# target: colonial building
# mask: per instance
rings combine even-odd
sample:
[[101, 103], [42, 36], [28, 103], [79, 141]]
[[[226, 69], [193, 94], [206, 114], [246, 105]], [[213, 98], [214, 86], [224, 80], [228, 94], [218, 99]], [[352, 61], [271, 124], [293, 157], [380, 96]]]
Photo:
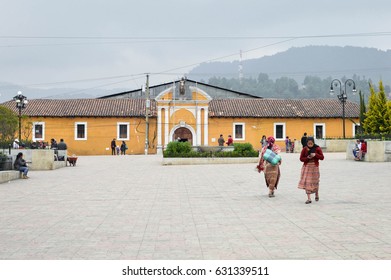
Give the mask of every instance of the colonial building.
[[[58, 100], [30, 100], [23, 114], [27, 116], [29, 125], [23, 124], [25, 138], [35, 141], [49, 141], [52, 137], [58, 140], [62, 138], [67, 142], [70, 152], [80, 155], [98, 155], [111, 154], [110, 143], [113, 138], [119, 143], [125, 141], [129, 147], [128, 154], [161, 154], [167, 144], [172, 141], [189, 141], [193, 146], [208, 145], [218, 145], [217, 140], [221, 134], [227, 139], [231, 134], [235, 142], [249, 142], [257, 149], [262, 135], [273, 135], [282, 147], [286, 136], [292, 140], [301, 138], [304, 132], [317, 138], [326, 138], [343, 137], [342, 104], [336, 99], [304, 100], [266, 99], [189, 80], [180, 80], [174, 82], [151, 87], [151, 100], [147, 101], [141, 90], [120, 93], [96, 99]], [[345, 104], [346, 130], [346, 137], [353, 137], [359, 121], [359, 105], [349, 101]], [[16, 111], [14, 102], [10, 101], [2, 104]]]

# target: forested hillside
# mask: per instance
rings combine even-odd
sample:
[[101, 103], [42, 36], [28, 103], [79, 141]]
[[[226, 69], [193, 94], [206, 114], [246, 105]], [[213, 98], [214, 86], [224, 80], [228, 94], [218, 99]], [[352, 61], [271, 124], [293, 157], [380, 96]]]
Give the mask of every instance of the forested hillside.
[[[365, 94], [369, 93], [369, 83], [376, 85], [380, 79], [384, 82], [386, 93], [390, 93], [391, 75], [391, 51], [383, 51], [371, 48], [348, 47], [310, 46], [299, 48], [293, 48], [281, 53], [256, 59], [242, 61], [243, 69], [243, 78], [239, 81], [239, 61], [229, 62], [219, 62], [205, 63], [193, 69], [189, 74], [189, 78], [206, 81], [210, 84], [245, 92], [265, 97], [282, 98], [330, 98], [329, 90], [332, 79], [340, 79], [343, 83], [347, 78], [355, 81], [357, 90]], [[347, 90], [349, 100], [359, 101], [358, 95], [349, 97], [349, 86]]]

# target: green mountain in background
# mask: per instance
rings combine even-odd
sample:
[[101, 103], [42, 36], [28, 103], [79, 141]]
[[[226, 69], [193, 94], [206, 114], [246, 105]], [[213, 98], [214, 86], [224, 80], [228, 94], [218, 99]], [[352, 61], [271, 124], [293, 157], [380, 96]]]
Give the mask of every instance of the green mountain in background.
[[[384, 51], [373, 48], [354, 47], [318, 46], [309, 46], [305, 47], [294, 47], [282, 52], [269, 56], [265, 56], [257, 59], [243, 60], [243, 76], [256, 78], [260, 72], [268, 74], [270, 78], [275, 79], [283, 76], [293, 78], [299, 82], [303, 81], [306, 75], [317, 76], [321, 78], [332, 77], [351, 77], [355, 74], [361, 77], [365, 77], [377, 81], [381, 79], [387, 84], [391, 84], [391, 50]], [[212, 77], [238, 78], [239, 61], [231, 62], [218, 62], [202, 63], [189, 72], [189, 77], [198, 80], [202, 79], [206, 81]]]
[[217, 62], [203, 63], [189, 72], [188, 77], [195, 80], [202, 80], [211, 84], [242, 91], [266, 97], [287, 98], [329, 98], [329, 87], [332, 79], [339, 79], [343, 81], [350, 78], [354, 78], [358, 90], [362, 90], [364, 94], [369, 92], [368, 83], [376, 85], [380, 79], [386, 86], [386, 91], [390, 93], [391, 75], [391, 50], [384, 51], [373, 48], [354, 47], [314, 46], [306, 47], [295, 47], [274, 55], [242, 61], [243, 71], [243, 80], [239, 82], [239, 61], [227, 62]]

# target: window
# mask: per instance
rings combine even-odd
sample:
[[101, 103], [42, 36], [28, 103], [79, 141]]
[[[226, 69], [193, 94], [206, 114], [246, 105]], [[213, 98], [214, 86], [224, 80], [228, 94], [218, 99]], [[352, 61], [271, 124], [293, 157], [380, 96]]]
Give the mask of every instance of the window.
[[129, 140], [129, 123], [117, 123], [117, 139], [120, 140]]
[[315, 139], [324, 139], [325, 137], [325, 124], [323, 123], [315, 123], [314, 126], [314, 133]]
[[233, 136], [234, 140], [244, 140], [245, 138], [245, 124], [243, 123], [234, 123], [233, 125], [233, 129], [234, 131]]
[[285, 123], [274, 123], [274, 136], [276, 140], [285, 140]]
[[87, 123], [85, 122], [78, 122], [80, 123], [75, 123], [75, 140], [87, 140]]
[[45, 129], [44, 123], [42, 122], [35, 122], [37, 123], [33, 123], [33, 141], [45, 140], [44, 139]]
[[361, 129], [361, 125], [359, 124], [353, 124], [353, 137], [354, 137], [358, 134], [362, 133]]

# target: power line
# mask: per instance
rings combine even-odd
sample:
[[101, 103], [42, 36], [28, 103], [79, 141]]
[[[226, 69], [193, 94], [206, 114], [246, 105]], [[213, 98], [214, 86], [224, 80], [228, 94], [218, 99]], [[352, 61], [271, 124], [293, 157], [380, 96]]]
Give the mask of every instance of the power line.
[[[103, 40], [101, 39], [110, 40], [117, 40], [121, 39], [136, 40], [214, 40], [237, 40], [260, 39], [284, 39], [284, 40], [243, 51], [241, 53], [246, 53], [294, 40], [308, 38], [321, 38], [344, 37], [357, 37], [380, 36], [390, 36], [391, 32], [371, 32], [367, 33], [353, 33], [337, 34], [315, 35], [291, 36], [203, 36], [167, 37], [162, 36], [154, 37], [119, 37], [97, 36], [0, 36], [0, 39], [74, 39]], [[139, 77], [101, 85], [89, 88], [74, 91], [66, 93], [66, 94], [79, 92], [90, 89], [94, 89], [110, 85], [123, 83], [128, 81], [140, 79], [143, 74], [135, 74], [114, 76], [76, 80], [43, 83], [39, 83], [26, 85], [23, 86], [36, 86], [51, 85], [84, 82], [108, 80], [126, 77]], [[174, 71], [196, 66], [200, 64], [224, 59], [239, 55], [236, 51], [235, 53], [230, 54], [214, 58], [203, 61], [182, 66], [162, 71], [152, 72], [153, 75], [177, 75], [177, 73], [170, 73]]]
[[351, 37], [360, 37], [383, 36], [390, 36], [391, 32], [378, 32], [356, 33], [329, 34], [317, 35], [296, 35], [274, 36], [36, 36], [14, 35], [4, 35], [0, 36], [0, 39], [62, 39], [73, 40], [77, 39], [90, 40], [242, 40], [265, 39], [295, 39], [310, 38]]

